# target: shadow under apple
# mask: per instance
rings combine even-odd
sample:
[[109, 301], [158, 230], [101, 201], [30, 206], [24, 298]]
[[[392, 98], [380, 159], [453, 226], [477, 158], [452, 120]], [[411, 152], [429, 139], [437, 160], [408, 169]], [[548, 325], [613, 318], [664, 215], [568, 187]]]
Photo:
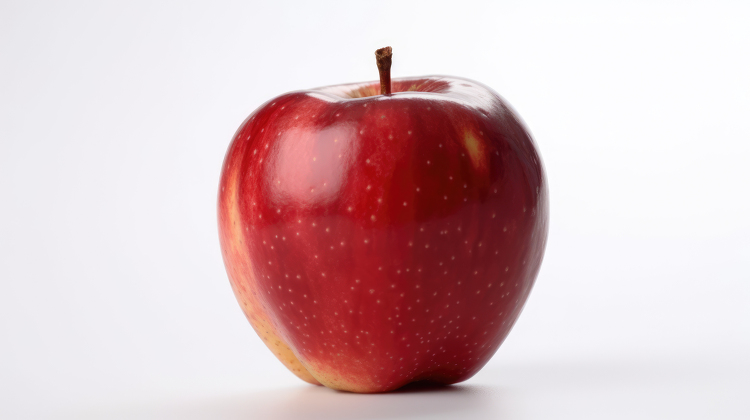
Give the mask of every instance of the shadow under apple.
[[481, 412], [489, 402], [489, 394], [497, 394], [487, 387], [466, 385], [443, 386], [426, 383], [415, 383], [393, 392], [381, 394], [358, 394], [335, 391], [326, 388], [308, 386], [259, 392], [220, 401], [207, 401], [191, 411], [200, 417], [200, 411], [207, 415], [222, 412], [223, 418], [252, 419], [262, 418], [277, 419], [321, 419], [334, 420], [396, 418], [409, 418], [423, 416], [431, 417], [441, 414], [451, 418], [470, 416], [473, 411]]

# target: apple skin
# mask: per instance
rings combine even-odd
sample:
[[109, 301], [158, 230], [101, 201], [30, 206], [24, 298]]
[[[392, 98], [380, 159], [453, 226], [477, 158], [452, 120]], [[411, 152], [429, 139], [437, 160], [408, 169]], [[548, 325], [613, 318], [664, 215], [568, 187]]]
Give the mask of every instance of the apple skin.
[[419, 380], [447, 384], [465, 381], [481, 369], [501, 345], [520, 313], [540, 269], [548, 233], [548, 191], [544, 169], [534, 141], [518, 116], [498, 94], [481, 84], [462, 78], [434, 76], [393, 80], [393, 94], [378, 95], [378, 82], [336, 86], [288, 93], [268, 101], [247, 118], [233, 137], [222, 168], [218, 202], [220, 243], [231, 286], [251, 325], [277, 357], [297, 376], [308, 382], [351, 392], [385, 392]]

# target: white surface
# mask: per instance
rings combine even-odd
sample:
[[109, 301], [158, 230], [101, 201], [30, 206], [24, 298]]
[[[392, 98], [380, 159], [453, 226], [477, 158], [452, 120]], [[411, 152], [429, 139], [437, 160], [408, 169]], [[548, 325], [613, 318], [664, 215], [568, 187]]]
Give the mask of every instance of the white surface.
[[297, 384], [252, 391], [246, 390], [219, 395], [211, 394], [183, 395], [179, 397], [146, 399], [138, 402], [119, 402], [105, 406], [70, 409], [55, 412], [60, 418], [83, 419], [119, 418], [157, 419], [298, 419], [305, 418], [330, 420], [415, 418], [426, 419], [581, 419], [746, 419], [750, 413], [750, 408], [740, 402], [750, 391], [747, 382], [740, 380], [740, 375], [748, 376], [750, 370], [737, 371], [735, 366], [667, 363], [589, 363], [526, 365], [486, 369], [469, 383], [451, 387], [405, 389], [391, 394], [365, 395], [336, 392], [324, 388]]
[[[435, 2], [362, 4], [313, 2], [278, 5], [229, 2], [200, 5], [181, 2], [2, 2], [0, 9], [0, 418], [475, 418], [540, 419], [555, 418], [749, 418], [750, 365], [750, 185], [750, 55], [750, 7], [741, 2], [648, 2], [619, 6], [590, 2], [444, 3]], [[342, 394], [301, 384], [277, 362], [249, 327], [233, 297], [221, 261], [216, 231], [215, 200], [220, 166], [231, 135], [246, 116], [265, 100], [290, 90], [375, 79], [373, 50], [386, 44], [394, 47], [394, 77], [446, 73], [475, 79], [494, 88], [515, 106], [535, 135], [549, 174], [552, 215], [550, 240], [539, 280], [517, 326], [485, 371], [455, 388], [372, 396]]]

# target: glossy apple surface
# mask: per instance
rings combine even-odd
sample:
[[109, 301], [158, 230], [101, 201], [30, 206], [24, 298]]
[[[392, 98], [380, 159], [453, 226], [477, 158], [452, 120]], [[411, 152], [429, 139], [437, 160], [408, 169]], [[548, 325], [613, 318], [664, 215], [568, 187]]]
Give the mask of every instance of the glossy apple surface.
[[470, 80], [445, 77], [394, 79], [392, 95], [378, 95], [378, 83], [346, 85], [294, 92], [277, 97], [257, 109], [238, 129], [229, 147], [222, 170], [218, 206], [220, 239], [224, 260], [235, 295], [254, 329], [283, 363], [303, 380], [337, 389], [358, 392], [383, 392], [420, 380], [451, 384], [469, 379], [491, 358], [508, 334], [528, 296], [541, 265], [548, 231], [548, 192], [543, 166], [532, 138], [516, 113], [491, 89]]

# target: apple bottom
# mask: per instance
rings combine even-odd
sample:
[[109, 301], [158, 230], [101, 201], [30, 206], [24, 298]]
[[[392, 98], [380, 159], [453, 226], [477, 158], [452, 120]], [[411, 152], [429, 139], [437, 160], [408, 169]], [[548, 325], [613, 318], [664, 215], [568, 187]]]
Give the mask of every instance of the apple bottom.
[[[453, 333], [447, 328], [455, 324], [449, 320], [439, 327], [444, 332], [435, 331], [404, 333], [398, 336], [388, 330], [381, 334], [361, 330], [350, 338], [362, 340], [349, 343], [347, 338], [328, 337], [328, 341], [311, 343], [301, 338], [289, 337], [286, 328], [280, 328], [283, 339], [272, 334], [273, 328], [257, 316], [248, 315], [248, 319], [266, 344], [295, 375], [310, 383], [319, 383], [333, 389], [361, 393], [374, 393], [395, 390], [413, 382], [425, 381], [447, 385], [465, 381], [478, 372], [494, 354], [511, 328], [520, 311], [520, 305], [513, 305], [516, 300], [508, 296], [509, 307], [498, 306], [497, 313], [492, 313], [497, 321], [472, 320], [475, 327], [469, 338], [467, 334]], [[239, 299], [247, 314], [253, 312], [244, 299], [240, 295]], [[501, 323], [501, 329], [493, 331], [481, 330]], [[418, 340], [409, 340], [410, 335]], [[342, 330], [345, 335], [349, 330]], [[519, 301], [525, 300], [518, 296]]]
[[[356, 222], [341, 218], [321, 218], [305, 227], [297, 223], [250, 227], [244, 235], [250, 244], [247, 260], [253, 261], [252, 279], [259, 311], [268, 315], [279, 336], [314, 379], [329, 388], [366, 393], [394, 390], [412, 382], [423, 381], [451, 384], [467, 380], [484, 366], [507, 336], [529, 293], [541, 261], [541, 253], [535, 239], [535, 230], [540, 228], [534, 216], [515, 217], [515, 225], [495, 216], [492, 210], [479, 207], [443, 219], [406, 226], [402, 231], [366, 229]], [[447, 240], [446, 230], [466, 232], [471, 225], [469, 220], [482, 225], [483, 229], [471, 229], [474, 240]], [[343, 247], [340, 237], [348, 238]], [[338, 238], [331, 232], [341, 232]]]
[[[384, 351], [376, 357], [368, 358], [355, 351], [344, 351], [333, 353], [317, 358], [311, 355], [296, 354], [301, 363], [314, 379], [329, 388], [345, 391], [364, 393], [386, 392], [400, 388], [410, 383], [423, 381], [447, 385], [465, 381], [478, 372], [495, 353], [507, 331], [502, 331], [487, 344], [478, 346], [485, 348], [479, 350], [474, 357], [463, 357], [458, 359], [454, 356], [467, 352], [461, 343], [455, 342], [446, 346], [437, 346], [428, 353], [417, 354], [405, 352], [396, 354]], [[292, 368], [293, 363], [285, 363], [296, 375], [303, 379], [304, 375]]]
[[[398, 340], [387, 339], [380, 346], [393, 349], [393, 351], [348, 348], [347, 343], [337, 350], [335, 344], [323, 346], [330, 352], [318, 351], [321, 356], [317, 357], [311, 352], [294, 352], [285, 340], [276, 335], [276, 329], [266, 320], [264, 315], [253, 309], [249, 302], [253, 300], [245, 290], [235, 289], [238, 300], [250, 323], [266, 345], [289, 370], [301, 379], [311, 384], [322, 385], [337, 390], [361, 393], [374, 393], [392, 391], [414, 382], [428, 382], [436, 384], [449, 385], [465, 381], [478, 372], [493, 355], [512, 326], [509, 322], [490, 339], [486, 338], [479, 351], [465, 350], [469, 343], [463, 343], [460, 336], [450, 344], [438, 345], [440, 339], [425, 352], [420, 350], [408, 351], [410, 344], [399, 345]], [[519, 313], [512, 313], [508, 318], [515, 319]], [[474, 341], [474, 346], [481, 344]], [[457, 355], [464, 355], [460, 360]], [[291, 338], [290, 342], [298, 341]], [[423, 344], [430, 339], [424, 339]]]

